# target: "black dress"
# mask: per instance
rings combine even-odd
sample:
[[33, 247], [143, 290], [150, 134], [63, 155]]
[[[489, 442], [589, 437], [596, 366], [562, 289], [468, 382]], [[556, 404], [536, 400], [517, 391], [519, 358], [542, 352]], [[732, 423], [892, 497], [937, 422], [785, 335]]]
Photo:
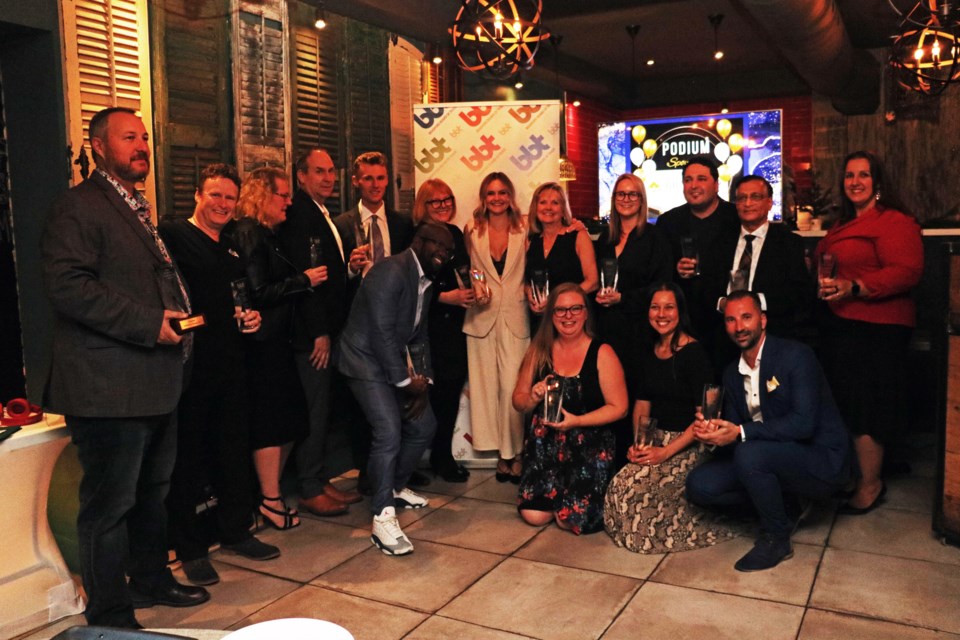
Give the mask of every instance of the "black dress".
[[[548, 272], [549, 286], [551, 290], [561, 284], [569, 282], [579, 284], [583, 281], [584, 277], [579, 256], [576, 250], [576, 245], [578, 233], [574, 232], [558, 234], [548, 256], [544, 254], [543, 234], [537, 234], [529, 236], [529, 244], [526, 254], [525, 278], [528, 285], [532, 279], [534, 271], [540, 270]], [[540, 324], [541, 316], [530, 312], [530, 330], [531, 336], [535, 334]]]
[[[612, 473], [614, 441], [613, 433], [607, 425], [572, 429], [565, 431], [553, 429], [542, 424], [542, 412], [535, 411], [525, 437], [523, 453], [523, 470], [519, 488], [518, 509], [556, 512], [559, 518], [567, 523], [576, 534], [597, 532], [603, 528], [603, 498]], [[602, 407], [605, 402], [600, 386], [597, 364], [597, 355], [602, 343], [593, 339], [585, 356], [579, 373], [573, 377], [560, 377], [563, 385], [563, 408], [572, 414], [582, 415]], [[540, 371], [536, 380], [543, 379], [548, 372]]]
[[[733, 527], [721, 517], [687, 502], [685, 496], [685, 483], [688, 472], [710, 456], [703, 443], [695, 443], [658, 465], [628, 464], [619, 471], [610, 483], [605, 497], [604, 524], [608, 533], [617, 545], [641, 553], [659, 553], [692, 549], [715, 544], [742, 534], [741, 527]], [[699, 342], [691, 342], [670, 358], [663, 360], [656, 357], [652, 348], [644, 355], [642, 365], [643, 383], [637, 390], [637, 398], [651, 402], [651, 416], [659, 421], [651, 436], [655, 446], [665, 446], [688, 427], [701, 400], [703, 385], [713, 379], [709, 356]]]
[[460, 288], [454, 271], [459, 268], [467, 270], [466, 286], [470, 286], [469, 274], [470, 258], [467, 252], [462, 231], [455, 225], [445, 224], [454, 239], [454, 257], [439, 273], [430, 289], [431, 301], [428, 314], [428, 331], [431, 353], [436, 355], [433, 361], [434, 384], [430, 386], [430, 398], [437, 422], [437, 428], [431, 448], [430, 462], [435, 471], [455, 463], [451, 443], [460, 404], [460, 398], [467, 375], [466, 335], [462, 332], [466, 309], [458, 305], [442, 304], [438, 299], [440, 293]]
[[274, 232], [249, 217], [237, 222], [231, 233], [245, 266], [245, 272], [251, 287], [254, 307], [262, 314], [261, 330], [248, 336], [248, 385], [252, 403], [251, 445], [254, 450], [291, 442], [306, 434], [308, 421], [306, 402], [294, 362], [291, 338], [294, 306], [298, 297], [311, 294], [308, 277], [294, 267], [281, 251]]
[[[188, 221], [180, 220], [160, 223], [159, 230], [189, 289], [193, 310], [204, 315], [206, 326], [194, 333], [192, 372], [178, 404], [177, 457], [167, 501], [170, 523], [171, 540], [180, 560], [187, 561], [205, 557], [211, 543], [236, 544], [250, 538], [252, 477], [249, 438], [249, 410], [245, 371], [245, 342], [235, 319], [230, 282], [245, 277], [244, 265], [228, 235], [222, 235], [219, 243]], [[197, 506], [210, 500], [211, 490], [218, 500], [214, 523], [197, 514]]]

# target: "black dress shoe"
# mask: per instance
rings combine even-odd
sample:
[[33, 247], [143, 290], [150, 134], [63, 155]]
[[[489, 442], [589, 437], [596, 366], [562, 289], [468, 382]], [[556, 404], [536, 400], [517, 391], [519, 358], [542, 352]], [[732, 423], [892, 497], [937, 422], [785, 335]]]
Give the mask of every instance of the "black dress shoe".
[[129, 590], [132, 603], [135, 609], [148, 608], [157, 605], [161, 605], [173, 607], [188, 607], [198, 605], [210, 600], [210, 594], [205, 588], [196, 586], [182, 585], [174, 581], [165, 582], [161, 585], [150, 588], [139, 584], [132, 580], [129, 584]]
[[[263, 542], [252, 536], [241, 542], [232, 544], [221, 544], [221, 550], [233, 553], [249, 559], [263, 561], [273, 559], [280, 556], [280, 551], [278, 547]], [[191, 580], [197, 584], [203, 584], [198, 582]]]
[[470, 475], [469, 471], [462, 465], [450, 460], [449, 462], [434, 467], [434, 473], [443, 480], [450, 483], [461, 483], [466, 482]]
[[415, 487], [423, 487], [429, 485], [431, 481], [429, 477], [422, 473], [418, 471], [414, 471], [411, 475], [407, 483], [408, 486]]
[[188, 580], [195, 585], [206, 586], [218, 583], [220, 581], [220, 577], [207, 558], [200, 558], [182, 562], [182, 568]]

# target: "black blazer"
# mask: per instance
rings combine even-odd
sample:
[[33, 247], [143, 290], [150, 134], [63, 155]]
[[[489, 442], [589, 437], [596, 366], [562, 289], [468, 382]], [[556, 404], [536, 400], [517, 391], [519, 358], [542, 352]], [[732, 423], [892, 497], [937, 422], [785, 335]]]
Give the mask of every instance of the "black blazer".
[[183, 347], [157, 345], [164, 309], [159, 271], [167, 265], [154, 240], [113, 186], [96, 172], [90, 178], [63, 194], [55, 203], [47, 219], [41, 240], [44, 285], [55, 314], [51, 369], [44, 391], [43, 407], [57, 413], [86, 417], [126, 417], [160, 415], [173, 412], [179, 399], [183, 380]]
[[[780, 224], [769, 223], [769, 227], [759, 255], [753, 254], [757, 264], [751, 290], [763, 294], [767, 305], [768, 331], [784, 337], [795, 337], [800, 334], [800, 330], [810, 319], [815, 297], [814, 281], [807, 269], [802, 238]], [[714, 262], [704, 266], [704, 278], [709, 297], [715, 308], [719, 298], [725, 295], [739, 239], [739, 233], [736, 237], [723, 236]]]
[[339, 335], [349, 310], [347, 303], [347, 273], [344, 259], [349, 257], [346, 239], [342, 238], [345, 253], [342, 257], [334, 234], [320, 209], [306, 192], [299, 190], [294, 196], [292, 205], [286, 210], [286, 220], [277, 228], [277, 237], [284, 254], [300, 272], [310, 267], [310, 237], [320, 237], [323, 262], [328, 272], [328, 280], [313, 289], [313, 294], [300, 297], [295, 311], [292, 344], [296, 351], [312, 351], [314, 339], [325, 335], [335, 339]]

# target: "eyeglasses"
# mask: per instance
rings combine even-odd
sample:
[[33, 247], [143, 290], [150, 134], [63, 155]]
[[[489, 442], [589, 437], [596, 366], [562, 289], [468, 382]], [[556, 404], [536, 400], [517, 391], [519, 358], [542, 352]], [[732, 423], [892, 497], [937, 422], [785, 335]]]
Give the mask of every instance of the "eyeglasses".
[[586, 308], [584, 304], [579, 304], [568, 307], [555, 307], [553, 311], [554, 316], [560, 318], [569, 315], [573, 317], [576, 317], [582, 314]]
[[447, 207], [452, 205], [454, 201], [453, 196], [449, 196], [441, 199], [434, 199], [428, 200], [424, 203], [435, 209], [439, 209]]
[[291, 198], [291, 194], [288, 192], [277, 192], [272, 195], [274, 195], [284, 200], [287, 200]]
[[735, 198], [735, 202], [740, 203], [744, 203], [748, 201], [753, 202], [760, 202], [765, 200], [769, 197], [765, 194], [757, 193], [752, 193], [748, 195], [737, 195]]
[[636, 191], [615, 191], [614, 194], [615, 199], [619, 201], [627, 201], [632, 202], [636, 201], [640, 199], [640, 193]]

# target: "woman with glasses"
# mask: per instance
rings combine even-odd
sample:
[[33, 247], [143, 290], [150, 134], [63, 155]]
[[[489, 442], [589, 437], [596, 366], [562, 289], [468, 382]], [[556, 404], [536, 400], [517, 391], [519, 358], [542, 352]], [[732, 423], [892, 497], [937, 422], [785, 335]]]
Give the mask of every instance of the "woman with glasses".
[[[690, 334], [691, 325], [684, 296], [679, 286], [671, 282], [660, 282], [649, 288], [646, 297], [648, 346], [642, 354], [639, 362], [640, 380], [633, 405], [633, 433], [637, 434], [627, 456], [630, 463], [618, 472], [610, 484], [605, 498], [604, 521], [607, 532], [618, 545], [640, 553], [660, 553], [685, 550], [714, 544], [737, 535], [714, 521], [710, 515], [687, 502], [684, 497], [686, 476], [707, 454], [706, 447], [693, 439], [694, 416], [701, 402], [703, 387], [714, 378], [706, 350]], [[657, 421], [655, 427], [649, 422], [651, 418]]]
[[525, 291], [531, 315], [531, 334], [537, 330], [550, 288], [568, 282], [576, 283], [588, 294], [596, 290], [599, 285], [594, 248], [586, 230], [580, 223], [575, 228], [571, 226], [572, 216], [564, 190], [558, 183], [549, 182], [541, 185], [534, 192], [528, 212], [528, 227], [530, 231], [526, 256], [526, 278]]
[[[538, 527], [555, 520], [557, 525], [578, 535], [603, 529], [603, 497], [613, 472], [614, 435], [609, 426], [626, 415], [628, 408], [627, 392], [622, 367], [613, 349], [594, 337], [587, 296], [577, 284], [565, 283], [552, 290], [544, 310], [544, 320], [524, 357], [513, 398], [515, 409], [533, 413], [523, 448], [523, 469], [517, 508], [524, 521]], [[547, 413], [552, 403], [543, 403], [547, 394], [562, 398], [559, 421]]]
[[[669, 244], [655, 227], [647, 223], [648, 206], [644, 184], [635, 174], [627, 173], [617, 177], [613, 190], [608, 233], [597, 240], [596, 247], [598, 268], [604, 275], [601, 287], [595, 298], [598, 305], [598, 324], [600, 337], [613, 347], [624, 364], [628, 388], [632, 392], [639, 380], [638, 364], [647, 321], [646, 294], [651, 283], [672, 280], [673, 262]], [[617, 461], [622, 464], [632, 437], [628, 422], [617, 426]]]
[[298, 512], [286, 506], [280, 491], [280, 477], [294, 442], [308, 431], [306, 402], [295, 366], [290, 340], [294, 307], [296, 300], [327, 279], [327, 268], [323, 266], [300, 271], [281, 253], [275, 230], [286, 218], [286, 209], [291, 204], [290, 181], [285, 171], [272, 167], [263, 167], [250, 172], [242, 183], [237, 204], [238, 220], [231, 233], [245, 266], [246, 275], [252, 292], [252, 304], [261, 313], [262, 326], [259, 332], [251, 335], [248, 350], [249, 387], [252, 397], [251, 436], [254, 464], [262, 496], [258, 513], [274, 528], [284, 530], [299, 526]]
[[476, 297], [470, 285], [469, 262], [462, 231], [453, 222], [456, 215], [456, 201], [450, 187], [440, 179], [432, 178], [425, 181], [418, 190], [412, 213], [414, 224], [432, 222], [445, 224], [454, 240], [454, 255], [438, 274], [431, 289], [433, 300], [429, 307], [428, 322], [430, 348], [433, 358], [434, 381], [430, 388], [430, 401], [437, 420], [437, 428], [431, 448], [430, 463], [435, 474], [448, 482], [465, 482], [469, 476], [467, 469], [456, 461], [452, 455], [451, 444], [460, 403], [460, 398], [467, 375], [466, 337], [463, 333], [463, 324], [466, 310], [476, 304]]
[[527, 231], [516, 198], [514, 185], [506, 174], [495, 172], [486, 176], [479, 186], [479, 205], [464, 230], [473, 270], [485, 277], [484, 297], [467, 310], [464, 327], [467, 340], [472, 446], [476, 451], [497, 451], [496, 479], [500, 482], [519, 482], [521, 467], [519, 458], [523, 437], [523, 416], [513, 408], [511, 399], [522, 357], [529, 343], [529, 328], [524, 291], [525, 240]]

